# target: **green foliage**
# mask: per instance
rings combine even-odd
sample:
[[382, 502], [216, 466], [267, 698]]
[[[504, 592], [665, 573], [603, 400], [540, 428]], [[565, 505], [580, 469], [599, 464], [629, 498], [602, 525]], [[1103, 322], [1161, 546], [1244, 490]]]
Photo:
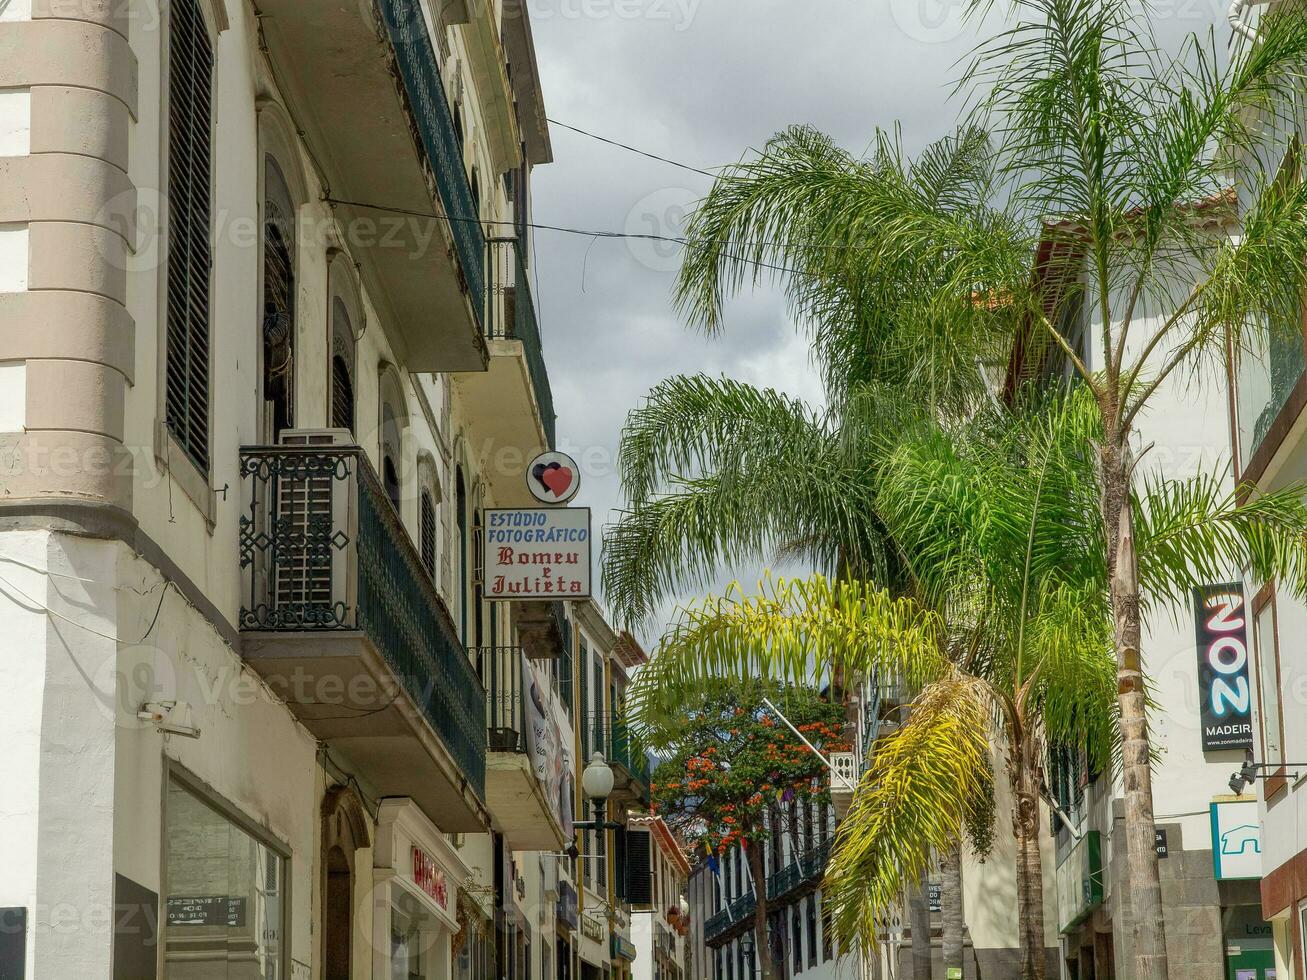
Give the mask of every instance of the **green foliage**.
[[768, 696], [806, 737], [823, 752], [848, 750], [843, 734], [844, 708], [807, 688], [756, 683], [705, 693], [684, 705], [678, 725], [666, 744], [670, 752], [656, 768], [651, 783], [654, 809], [685, 839], [716, 854], [737, 843], [762, 844], [771, 837], [766, 815], [786, 813], [790, 801], [829, 803], [826, 766], [762, 702]]

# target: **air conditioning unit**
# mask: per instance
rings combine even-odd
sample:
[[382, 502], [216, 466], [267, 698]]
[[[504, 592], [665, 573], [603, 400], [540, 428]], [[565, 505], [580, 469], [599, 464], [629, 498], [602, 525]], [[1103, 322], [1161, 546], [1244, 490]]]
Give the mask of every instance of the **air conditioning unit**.
[[283, 430], [279, 439], [280, 445], [293, 446], [355, 446], [354, 435], [346, 428], [304, 428]]
[[[269, 502], [275, 526], [278, 552], [277, 561], [270, 570], [276, 605], [287, 613], [302, 610], [304, 615], [320, 615], [323, 610], [338, 608], [343, 601], [348, 608], [349, 568], [342, 549], [352, 541], [357, 472], [344, 479], [334, 465], [299, 467], [285, 466], [275, 480], [275, 498]], [[282, 446], [299, 448], [355, 446], [354, 436], [345, 428], [283, 430], [279, 441]]]

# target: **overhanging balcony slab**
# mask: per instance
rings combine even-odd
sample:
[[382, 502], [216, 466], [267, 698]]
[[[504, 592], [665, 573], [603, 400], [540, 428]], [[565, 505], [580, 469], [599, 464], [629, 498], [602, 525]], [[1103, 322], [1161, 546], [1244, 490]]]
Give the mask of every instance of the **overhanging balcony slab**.
[[[420, 371], [481, 371], [488, 357], [477, 313], [485, 299], [478, 291], [483, 276], [463, 268], [449, 223], [434, 216], [476, 217], [457, 213], [440, 196], [435, 172], [441, 169], [443, 181], [467, 183], [462, 159], [430, 159], [423, 147], [413, 104], [401, 75], [390, 35], [373, 3], [293, 0], [260, 0], [260, 23], [282, 86], [309, 138], [317, 164], [327, 173], [333, 202], [335, 213], [352, 253], [376, 283], [398, 353], [410, 369]], [[434, 49], [407, 53], [430, 62], [433, 76], [436, 55]], [[428, 31], [418, 23], [409, 34], [429, 41]], [[428, 95], [444, 100], [441, 89]], [[421, 16], [414, 1], [411, 16]]]
[[345, 754], [382, 796], [410, 796], [444, 832], [485, 832], [490, 816], [437, 733], [427, 724], [421, 709], [368, 638], [359, 630], [328, 633], [246, 633], [241, 649], [245, 658], [311, 733]]
[[525, 469], [532, 458], [549, 447], [522, 340], [494, 338], [488, 341], [490, 357], [488, 371], [458, 375], [455, 379], [468, 423], [468, 436], [473, 450], [483, 462], [482, 475], [491, 486], [496, 502], [502, 506], [535, 506], [537, 502], [527, 488]]
[[486, 796], [496, 827], [504, 834], [513, 850], [559, 851], [566, 842], [544, 788], [536, 777], [529, 756], [521, 753], [493, 751], [487, 754], [486, 773]]

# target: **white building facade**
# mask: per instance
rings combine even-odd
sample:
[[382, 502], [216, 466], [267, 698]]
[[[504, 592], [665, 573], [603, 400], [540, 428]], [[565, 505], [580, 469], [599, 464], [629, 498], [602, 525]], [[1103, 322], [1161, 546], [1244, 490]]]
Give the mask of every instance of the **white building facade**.
[[[480, 516], [485, 507], [530, 505], [525, 463], [555, 443], [554, 414], [530, 286], [526, 229], [531, 168], [551, 159], [528, 19], [520, 2], [250, 0], [16, 0], [0, 5], [0, 636], [0, 781], [0, 975], [28, 978], [473, 978], [565, 980], [558, 955], [580, 761], [571, 618], [563, 601], [486, 602], [478, 577]], [[600, 972], [612, 972], [608, 934]]]

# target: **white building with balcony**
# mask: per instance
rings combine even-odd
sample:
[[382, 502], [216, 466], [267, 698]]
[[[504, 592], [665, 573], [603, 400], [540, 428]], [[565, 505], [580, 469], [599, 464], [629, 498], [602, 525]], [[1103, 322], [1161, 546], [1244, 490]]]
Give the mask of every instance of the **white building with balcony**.
[[82, 978], [549, 978], [555, 967], [560, 856], [572, 839], [578, 755], [570, 617], [560, 602], [486, 602], [478, 580], [477, 532], [484, 507], [528, 504], [525, 461], [556, 442], [553, 406], [529, 281], [525, 239], [531, 171], [551, 156], [527, 13], [520, 0], [329, 3], [324, 0], [20, 0], [0, 4], [0, 636], [0, 842], [0, 975], [35, 980]]

